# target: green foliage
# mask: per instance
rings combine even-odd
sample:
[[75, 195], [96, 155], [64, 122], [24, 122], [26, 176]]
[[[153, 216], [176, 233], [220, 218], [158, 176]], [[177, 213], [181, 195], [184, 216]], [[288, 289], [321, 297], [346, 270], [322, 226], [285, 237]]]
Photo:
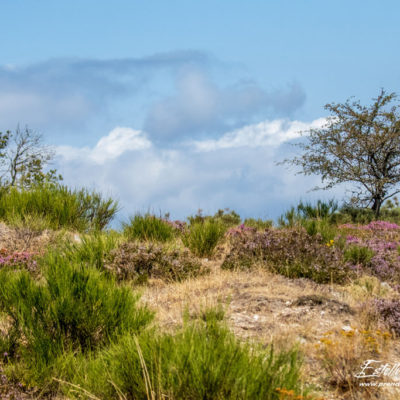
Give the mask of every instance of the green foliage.
[[154, 241], [165, 242], [173, 239], [175, 235], [175, 230], [167, 221], [150, 214], [142, 215], [138, 214], [133, 217], [131, 217], [129, 223], [123, 225], [123, 231], [125, 236], [130, 240]]
[[319, 200], [314, 204], [300, 202], [297, 206], [290, 209], [278, 219], [278, 222], [281, 227], [295, 228], [293, 227], [303, 227], [310, 236], [320, 235], [323, 241], [328, 242], [336, 237], [337, 231], [335, 224], [337, 217], [338, 204], [333, 199], [326, 202]]
[[367, 247], [363, 246], [352, 245], [345, 249], [344, 254], [344, 260], [350, 262], [354, 265], [358, 265], [360, 264], [366, 267], [370, 265], [371, 260], [375, 255], [374, 251]]
[[300, 202], [298, 206], [297, 205], [297, 210], [303, 219], [323, 219], [328, 220], [334, 216], [338, 209], [338, 203], [332, 199], [326, 202], [319, 200], [314, 204], [310, 203], [311, 202], [306, 203]]
[[201, 209], [199, 209], [196, 215], [187, 217], [190, 224], [191, 225], [198, 223], [203, 223], [211, 220], [215, 222], [219, 222], [227, 228], [239, 225], [241, 223], [241, 219], [239, 215], [233, 210], [229, 210], [229, 208], [224, 209], [219, 209], [213, 216], [209, 215], [203, 215]]
[[[377, 219], [374, 213], [371, 209], [365, 208], [356, 207], [351, 204], [346, 204], [341, 207], [340, 212], [337, 216], [337, 222], [344, 223], [363, 224], [367, 224]], [[381, 209], [379, 220], [389, 221], [400, 224], [400, 208], [398, 207], [389, 200], [385, 204]]]
[[85, 189], [77, 190], [71, 190], [65, 186], [53, 185], [45, 185], [41, 186], [36, 186], [29, 189], [18, 189], [14, 187], [2, 191], [0, 195], [0, 219], [10, 224], [17, 220], [23, 223], [24, 221], [33, 216], [47, 222], [47, 228], [56, 230], [63, 228], [80, 231], [99, 230], [104, 229], [114, 217], [118, 209], [117, 203], [110, 198], [105, 199], [98, 193], [89, 191]]
[[145, 283], [149, 277], [159, 278], [169, 281], [180, 281], [191, 277], [195, 277], [208, 271], [201, 265], [199, 260], [191, 255], [187, 250], [169, 248], [164, 245], [158, 245], [150, 242], [141, 244], [133, 242], [123, 243], [117, 248], [110, 252], [105, 268], [113, 274], [119, 280], [134, 280], [138, 283]]
[[51, 169], [46, 172], [45, 168], [54, 157], [55, 151], [50, 147], [42, 144], [42, 136], [27, 127], [22, 129], [18, 126], [15, 131], [9, 131], [4, 135], [0, 133], [0, 149], [4, 151], [0, 155], [0, 163], [2, 167], [2, 186], [7, 187], [15, 187], [28, 189], [39, 184], [58, 184], [63, 178], [59, 175], [55, 169]]
[[301, 221], [301, 227], [302, 225], [310, 236], [316, 236], [318, 233], [321, 237], [323, 242], [328, 242], [334, 239], [337, 235], [338, 230], [337, 230], [336, 226], [332, 225], [328, 220], [324, 219], [320, 220], [312, 219], [305, 219]]
[[138, 296], [126, 287], [117, 287], [114, 282], [104, 278], [98, 270], [71, 264], [69, 260], [51, 253], [45, 260], [44, 282], [37, 282], [26, 272], [11, 273], [0, 271], [0, 310], [8, 316], [10, 325], [7, 338], [10, 347], [7, 351], [11, 360], [17, 363], [18, 357], [22, 357], [24, 364], [21, 368], [26, 379], [31, 383], [40, 382], [49, 379], [53, 363], [67, 351], [82, 353], [97, 350], [119, 336], [128, 332], [134, 333], [144, 328], [152, 320], [152, 313], [147, 309], [137, 307]]
[[340, 212], [338, 216], [338, 222], [344, 223], [368, 224], [375, 219], [374, 213], [371, 209], [363, 208], [356, 207], [350, 204], [346, 204], [341, 207]]
[[395, 93], [388, 93], [382, 88], [377, 98], [368, 106], [362, 106], [360, 102], [349, 99], [344, 103], [332, 103], [324, 106], [331, 114], [323, 127], [310, 129], [305, 137], [305, 141], [300, 142], [296, 145], [302, 150], [302, 154], [284, 162], [301, 168], [302, 172], [306, 175], [316, 174], [321, 176], [325, 185], [322, 189], [329, 189], [338, 184], [347, 183], [354, 183], [353, 199], [356, 204], [370, 208], [378, 219], [381, 207], [385, 200], [397, 193], [397, 186], [400, 181], [400, 137], [398, 130], [400, 119], [400, 106], [398, 102], [394, 103], [397, 97]]
[[126, 336], [97, 357], [77, 367], [73, 383], [77, 386], [64, 385], [66, 395], [78, 398], [89, 398], [88, 393], [106, 400], [125, 398], [130, 399], [160, 399], [164, 398], [179, 399], [280, 399], [275, 389], [279, 387], [292, 390], [297, 394], [307, 394], [301, 389], [300, 374], [301, 359], [296, 349], [277, 353], [271, 346], [266, 349], [253, 344], [240, 342], [228, 329], [225, 324], [213, 317], [216, 313], [208, 312], [209, 317], [205, 322], [200, 320], [185, 323], [184, 327], [175, 334], [158, 334], [154, 332], [145, 334], [138, 337]]
[[121, 239], [121, 235], [116, 232], [112, 232], [104, 233], [96, 231], [95, 232], [87, 235], [82, 235], [79, 242], [74, 241], [70, 241], [61, 244], [57, 250], [74, 263], [79, 264], [83, 264], [93, 266], [100, 270], [104, 270], [105, 260], [118, 245]]
[[338, 204], [332, 199], [326, 202], [319, 200], [314, 204], [310, 203], [306, 203], [300, 202], [296, 207], [292, 207], [281, 216], [279, 217], [278, 222], [281, 227], [293, 227], [303, 225], [305, 220], [323, 220], [329, 222], [334, 222], [337, 212], [338, 208]]
[[264, 230], [272, 227], [273, 225], [273, 221], [271, 220], [266, 220], [260, 219], [249, 218], [245, 219], [243, 224], [248, 227], [250, 227], [254, 228], [258, 230]]
[[224, 209], [225, 210], [219, 209], [216, 213], [212, 218], [215, 220], [219, 221], [228, 228], [230, 227], [239, 225], [241, 223], [241, 219], [239, 214], [237, 214], [234, 210]]
[[190, 224], [187, 232], [183, 234], [182, 239], [185, 246], [190, 249], [191, 252], [197, 256], [202, 257], [212, 257], [216, 247], [223, 238], [227, 228], [224, 224], [217, 220], [210, 219], [202, 222], [195, 222]]

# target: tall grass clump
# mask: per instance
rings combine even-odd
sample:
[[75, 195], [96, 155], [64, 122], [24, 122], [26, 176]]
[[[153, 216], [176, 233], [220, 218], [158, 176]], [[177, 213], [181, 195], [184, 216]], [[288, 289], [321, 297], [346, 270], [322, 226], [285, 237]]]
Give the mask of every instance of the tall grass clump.
[[123, 234], [130, 240], [154, 241], [165, 242], [174, 238], [175, 230], [167, 221], [150, 214], [141, 215], [137, 213], [135, 216], [130, 218], [129, 223], [123, 223]]
[[99, 193], [91, 192], [86, 189], [72, 190], [65, 186], [59, 185], [40, 185], [27, 189], [20, 189], [13, 187], [2, 191], [0, 195], [0, 219], [10, 224], [17, 220], [23, 223], [26, 219], [28, 223], [30, 215], [41, 219], [46, 222], [46, 227], [55, 230], [63, 228], [80, 231], [101, 230], [105, 228], [111, 221], [114, 217], [118, 209], [118, 203], [110, 198], [103, 198]]
[[215, 313], [206, 313], [209, 317], [205, 320], [187, 321], [179, 331], [173, 334], [151, 332], [137, 337], [127, 336], [101, 353], [98, 357], [80, 365], [77, 369], [73, 382], [76, 386], [65, 385], [66, 395], [79, 397], [88, 393], [104, 400], [108, 400], [124, 398], [129, 399], [190, 399], [194, 400], [207, 399], [280, 399], [277, 388], [284, 388], [298, 395], [303, 394], [300, 379], [301, 359], [296, 349], [279, 352], [270, 347], [266, 349], [256, 345], [239, 341], [223, 322], [214, 317]]
[[84, 264], [93, 266], [100, 270], [103, 270], [105, 265], [105, 261], [113, 250], [118, 247], [118, 246], [121, 241], [121, 235], [117, 232], [113, 231], [105, 233], [96, 231], [95, 232], [81, 237], [79, 242], [73, 241], [64, 242], [59, 245], [57, 250], [63, 254], [68, 259], [77, 264]]
[[116, 286], [114, 282], [104, 278], [100, 272], [93, 268], [85, 268], [80, 265], [72, 265], [69, 260], [50, 253], [46, 260], [43, 282], [36, 282], [27, 272], [11, 273], [0, 270], [0, 310], [8, 317], [9, 325], [7, 334], [1, 333], [3, 346], [8, 341], [7, 351], [9, 363], [17, 369], [16, 375], [28, 384], [42, 384], [50, 379], [54, 363], [67, 352], [81, 354], [96, 351], [121, 335], [127, 333], [136, 333], [145, 327], [152, 319], [152, 314], [147, 308], [137, 306], [138, 298], [129, 288]]
[[296, 207], [292, 207], [281, 216], [279, 217], [278, 222], [281, 227], [294, 227], [303, 225], [302, 223], [306, 220], [324, 220], [330, 223], [334, 223], [338, 212], [338, 204], [333, 199], [326, 202], [319, 200], [314, 204], [310, 203], [306, 203], [300, 202]]
[[369, 266], [373, 257], [374, 257], [375, 253], [373, 250], [365, 246], [361, 246], [353, 245], [345, 249], [344, 254], [344, 261], [348, 261], [355, 265], [362, 265], [365, 267]]
[[215, 220], [212, 219], [201, 222], [197, 222], [191, 223], [187, 231], [182, 235], [182, 240], [185, 246], [195, 255], [199, 257], [208, 257], [212, 256], [217, 246], [223, 238], [227, 228], [224, 224]]

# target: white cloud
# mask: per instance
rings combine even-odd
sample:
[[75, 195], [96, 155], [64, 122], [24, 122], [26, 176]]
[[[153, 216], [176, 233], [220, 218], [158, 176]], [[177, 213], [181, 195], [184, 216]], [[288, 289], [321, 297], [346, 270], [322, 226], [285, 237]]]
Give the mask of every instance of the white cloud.
[[284, 142], [290, 140], [300, 137], [302, 131], [306, 131], [312, 128], [320, 128], [326, 122], [326, 118], [321, 118], [308, 123], [297, 121], [278, 120], [268, 121], [264, 121], [257, 124], [249, 125], [225, 134], [221, 138], [214, 140], [195, 141], [194, 144], [197, 151], [213, 151], [223, 149], [245, 147], [278, 146]]
[[97, 164], [103, 164], [107, 161], [116, 159], [126, 152], [151, 148], [151, 143], [142, 131], [132, 129], [128, 127], [115, 127], [108, 135], [101, 138], [93, 148], [77, 148], [70, 146], [61, 146], [57, 147], [57, 153], [63, 157], [66, 161], [79, 159], [83, 161], [85, 160]]
[[121, 219], [136, 212], [152, 211], [156, 213], [171, 212], [172, 218], [183, 218], [194, 213], [201, 207], [206, 213], [214, 213], [220, 208], [229, 207], [239, 212], [242, 216], [265, 217], [276, 217], [301, 199], [305, 200], [318, 198], [331, 197], [328, 192], [306, 193], [321, 182], [317, 176], [307, 176], [295, 175], [296, 171], [277, 166], [275, 162], [292, 155], [291, 150], [279, 144], [298, 136], [298, 131], [322, 123], [322, 119], [311, 123], [294, 122], [270, 121], [271, 126], [267, 132], [275, 132], [274, 146], [263, 147], [254, 144], [254, 137], [240, 142], [240, 146], [214, 146], [212, 151], [198, 151], [193, 147], [177, 147], [172, 150], [161, 148], [151, 144], [143, 133], [129, 128], [117, 128], [104, 137], [92, 148], [78, 148], [68, 147], [58, 148], [61, 155], [56, 166], [68, 185], [89, 187], [119, 199], [122, 208]]

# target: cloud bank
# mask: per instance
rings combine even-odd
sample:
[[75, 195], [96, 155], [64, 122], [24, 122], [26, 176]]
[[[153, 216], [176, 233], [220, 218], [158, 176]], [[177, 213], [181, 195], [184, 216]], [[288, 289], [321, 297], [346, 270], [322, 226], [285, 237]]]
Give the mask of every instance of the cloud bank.
[[[288, 155], [288, 143], [299, 135], [297, 129], [304, 130], [322, 125], [323, 119], [310, 122], [275, 120], [248, 126], [237, 131], [225, 134], [210, 144], [208, 140], [183, 144], [172, 149], [157, 146], [149, 140], [146, 133], [128, 128], [117, 127], [103, 137], [91, 148], [68, 147], [62, 146], [58, 148], [58, 167], [68, 184], [74, 185], [78, 182], [82, 185], [92, 187], [119, 198], [123, 208], [122, 216], [150, 210], [157, 213], [170, 212], [173, 218], [183, 218], [201, 208], [208, 212], [214, 212], [221, 208], [229, 207], [236, 210], [244, 216], [275, 218], [301, 197], [306, 198], [315, 198], [315, 194], [307, 195], [306, 191], [318, 183], [318, 177], [296, 176], [294, 172], [274, 164]], [[229, 146], [229, 137], [233, 140]]]

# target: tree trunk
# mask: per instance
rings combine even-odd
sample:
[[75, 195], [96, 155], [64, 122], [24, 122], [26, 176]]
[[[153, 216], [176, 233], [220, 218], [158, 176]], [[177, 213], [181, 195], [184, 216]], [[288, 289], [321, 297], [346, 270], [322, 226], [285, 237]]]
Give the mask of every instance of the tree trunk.
[[380, 211], [382, 204], [382, 196], [379, 195], [373, 198], [373, 204], [371, 208], [374, 212], [376, 220], [377, 219], [378, 219], [380, 215]]

